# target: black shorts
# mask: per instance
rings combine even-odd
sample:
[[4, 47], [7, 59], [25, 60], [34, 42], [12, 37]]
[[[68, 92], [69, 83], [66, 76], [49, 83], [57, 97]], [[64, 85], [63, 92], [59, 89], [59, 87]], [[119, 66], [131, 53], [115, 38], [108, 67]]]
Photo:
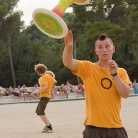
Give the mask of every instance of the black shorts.
[[45, 97], [41, 97], [37, 107], [36, 110], [37, 115], [45, 115], [45, 112], [44, 112], [46, 108], [48, 101], [49, 103], [50, 98]]
[[91, 126], [86, 126], [84, 131], [83, 132], [83, 138], [128, 138], [127, 133], [124, 127], [122, 128], [102, 128]]

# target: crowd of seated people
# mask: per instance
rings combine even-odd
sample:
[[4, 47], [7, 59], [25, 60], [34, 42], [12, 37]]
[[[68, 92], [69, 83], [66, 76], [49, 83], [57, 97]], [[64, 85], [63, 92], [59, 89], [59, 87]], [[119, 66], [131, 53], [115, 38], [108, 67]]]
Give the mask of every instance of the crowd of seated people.
[[24, 84], [23, 83], [22, 88], [19, 84], [16, 89], [16, 87], [11, 88], [13, 87], [11, 85], [9, 88], [5, 88], [3, 93], [2, 93], [0, 88], [0, 96], [8, 96], [13, 95], [14, 96], [18, 96], [21, 101], [22, 96], [24, 100], [25, 101], [27, 97], [31, 100], [31, 97], [35, 99], [38, 99], [39, 96], [37, 94], [35, 98], [35, 95], [34, 98], [31, 94], [32, 91], [35, 91], [39, 89], [39, 88], [38, 84], [35, 84], [32, 90], [28, 89], [26, 86], [26, 84]]
[[[21, 85], [23, 86], [18, 85], [16, 89], [16, 87], [11, 88], [13, 87], [6, 88], [4, 93], [3, 96], [7, 96], [11, 95], [18, 96], [21, 101], [23, 96], [23, 98], [25, 102], [27, 98], [31, 100], [31, 98], [35, 99], [39, 99], [39, 95], [35, 94], [37, 95], [31, 95], [31, 92], [39, 90], [39, 85], [37, 84], [35, 84], [33, 88], [31, 86], [31, 89], [27, 87], [26, 88], [26, 84]], [[84, 96], [84, 89], [82, 83], [79, 83], [78, 87], [76, 88], [78, 89], [74, 89], [74, 85], [70, 84], [67, 80], [66, 84], [61, 84], [60, 86], [56, 86], [56, 84], [53, 85], [53, 88], [51, 94], [53, 99], [55, 94], [59, 94], [61, 99], [66, 98], [68, 98], [69, 94], [72, 90], [73, 93], [73, 91], [81, 94]], [[1, 96], [2, 96], [1, 92], [0, 95]]]
[[[0, 87], [0, 97], [3, 96], [9, 96], [11, 95], [18, 96], [21, 101], [22, 96], [25, 102], [26, 98], [29, 98], [31, 101], [31, 98], [36, 99], [40, 98], [39, 97], [39, 95], [31, 95], [31, 92], [39, 90], [39, 85], [37, 84], [35, 84], [33, 88], [31, 90], [26, 87], [26, 84], [23, 84], [22, 87], [19, 85], [16, 87], [18, 88], [14, 87], [12, 89], [11, 85], [9, 88], [4, 88]], [[74, 89], [74, 85], [71, 85], [67, 80], [66, 84], [61, 84], [60, 86], [56, 86], [56, 84], [53, 85], [53, 88], [51, 94], [53, 99], [55, 94], [59, 94], [61, 99], [66, 98], [68, 98], [70, 92], [73, 91], [77, 93], [82, 94], [83, 98], [85, 95], [85, 93], [84, 88], [81, 82], [79, 84], [77, 87], [77, 89]], [[137, 93], [138, 95], [138, 82], [137, 84], [136, 80], [135, 78], [131, 86], [131, 87], [136, 95]]]
[[52, 97], [53, 99], [55, 94], [59, 94], [61, 99], [68, 98], [69, 94], [71, 91], [74, 92], [81, 94], [82, 94], [83, 98], [85, 94], [84, 93], [84, 88], [82, 84], [82, 82], [81, 84], [80, 82], [76, 90], [74, 87], [74, 85], [70, 84], [67, 80], [66, 84], [62, 84], [59, 86], [54, 85], [52, 91]]
[[67, 80], [66, 85], [65, 84], [61, 84], [58, 89], [57, 91], [59, 91], [60, 96], [61, 100], [63, 98], [68, 98], [68, 96], [70, 92], [73, 88], [73, 84], [72, 86]]

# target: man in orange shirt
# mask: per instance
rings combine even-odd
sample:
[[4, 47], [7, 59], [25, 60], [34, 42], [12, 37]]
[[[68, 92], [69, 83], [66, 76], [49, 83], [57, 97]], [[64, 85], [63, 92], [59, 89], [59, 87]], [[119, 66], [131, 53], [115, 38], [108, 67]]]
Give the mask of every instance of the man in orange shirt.
[[65, 46], [63, 53], [63, 62], [65, 66], [72, 70], [72, 72], [76, 75], [80, 77], [84, 84], [85, 88], [86, 110], [86, 117], [84, 122], [85, 128], [83, 132], [83, 138], [128, 138], [125, 128], [123, 126], [122, 121], [120, 116], [121, 104], [122, 97], [127, 98], [128, 97], [130, 92], [130, 87], [129, 86], [130, 82], [129, 78], [125, 69], [121, 68], [119, 68], [117, 64], [113, 59], [112, 61], [112, 56], [115, 51], [115, 48], [111, 39], [105, 34], [101, 34], [95, 43], [95, 52], [98, 56], [99, 60], [98, 61], [94, 63], [89, 61], [79, 60], [73, 59], [73, 53], [72, 55], [73, 47], [73, 37], [72, 32], [70, 29], [66, 37], [64, 38]]
[[40, 89], [31, 93], [32, 97], [35, 94], [39, 94], [40, 96], [40, 100], [37, 107], [36, 111], [37, 115], [39, 115], [42, 120], [45, 124], [46, 125], [42, 132], [45, 133], [52, 133], [53, 131], [52, 126], [49, 122], [45, 114], [45, 112], [44, 112], [48, 103], [51, 98], [51, 93], [53, 85], [57, 82], [56, 81], [51, 75], [52, 74], [46, 74], [47, 68], [45, 65], [41, 64], [37, 64], [36, 66], [35, 64], [35, 71], [39, 74], [37, 75], [41, 76], [41, 81], [39, 82], [40, 84]]

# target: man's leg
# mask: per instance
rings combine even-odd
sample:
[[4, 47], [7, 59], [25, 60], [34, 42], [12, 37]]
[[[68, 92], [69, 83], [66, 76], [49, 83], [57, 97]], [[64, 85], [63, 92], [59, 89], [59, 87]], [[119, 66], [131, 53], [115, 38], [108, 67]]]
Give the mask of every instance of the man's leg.
[[41, 98], [38, 104], [36, 111], [37, 115], [39, 115], [42, 120], [45, 124], [46, 125], [42, 132], [45, 133], [51, 133], [53, 129], [52, 130], [52, 126], [49, 122], [46, 116], [44, 111], [45, 111], [47, 104], [48, 103], [50, 99], [48, 98]]
[[[112, 136], [114, 138], [128, 138], [127, 132], [126, 132], [125, 128], [118, 128], [111, 130], [111, 133], [110, 130], [108, 134], [110, 135], [108, 136]], [[113, 134], [114, 134], [114, 135], [113, 136]]]
[[42, 120], [46, 125], [42, 132], [43, 133], [52, 133], [53, 129], [51, 124], [49, 122], [46, 116], [44, 115], [40, 115], [40, 117]]
[[46, 116], [44, 115], [39, 115], [42, 120], [46, 125], [46, 126], [50, 126], [49, 122]]

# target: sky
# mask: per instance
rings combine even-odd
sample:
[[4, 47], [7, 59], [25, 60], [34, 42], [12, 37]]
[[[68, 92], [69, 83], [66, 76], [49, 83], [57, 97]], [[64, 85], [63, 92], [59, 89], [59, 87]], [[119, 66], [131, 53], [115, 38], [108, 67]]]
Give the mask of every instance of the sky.
[[[23, 12], [24, 16], [22, 17], [22, 21], [23, 20], [25, 21], [25, 25], [28, 26], [32, 20], [32, 14], [35, 9], [40, 8], [44, 8], [48, 10], [52, 10], [59, 2], [61, 0], [20, 0], [20, 2], [18, 2], [17, 7], [16, 6], [15, 10], [19, 10]], [[67, 8], [65, 12], [70, 12], [71, 10], [71, 8]]]

